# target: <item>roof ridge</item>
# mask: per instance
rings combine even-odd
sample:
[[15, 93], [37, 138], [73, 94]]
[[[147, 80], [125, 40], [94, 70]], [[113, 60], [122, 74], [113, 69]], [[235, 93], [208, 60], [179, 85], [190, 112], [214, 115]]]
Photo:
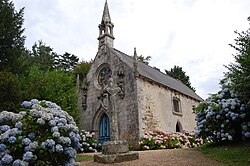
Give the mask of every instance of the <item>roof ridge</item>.
[[[184, 83], [177, 79], [175, 79], [175, 78], [170, 76], [165, 73], [162, 72], [162, 71], [155, 68], [140, 61], [137, 62], [145, 66], [149, 67], [154, 70], [164, 75], [165, 76], [169, 77], [175, 80], [180, 82], [185, 85]], [[114, 49], [119, 52], [127, 56], [132, 59], [133, 59], [133, 57], [129, 55], [128, 55], [125, 53], [117, 49], [113, 48]]]
[[[144, 77], [149, 79], [159, 84], [161, 84], [170, 88], [174, 90], [184, 94], [197, 100], [204, 100], [198, 95], [190, 88], [182, 82], [181, 81], [170, 76], [166, 74], [161, 71], [156, 69], [153, 67], [142, 62], [138, 61], [139, 70], [139, 74]], [[114, 48], [111, 48], [115, 51], [121, 54], [122, 54], [120, 58], [123, 59], [122, 56], [126, 56], [132, 61], [134, 60], [133, 57], [121, 51]], [[155, 77], [154, 74], [164, 78], [165, 80], [160, 80], [156, 78], [152, 78]], [[131, 63], [130, 65], [129, 62], [125, 60], [126, 61], [122, 60], [127, 64], [132, 66], [130, 67], [133, 67]], [[156, 73], [154, 73], [150, 72], [150, 70], [154, 72], [158, 72]], [[169, 81], [166, 82], [166, 80], [169, 80]], [[173, 85], [174, 84], [176, 85]], [[181, 88], [182, 87], [184, 88]]]

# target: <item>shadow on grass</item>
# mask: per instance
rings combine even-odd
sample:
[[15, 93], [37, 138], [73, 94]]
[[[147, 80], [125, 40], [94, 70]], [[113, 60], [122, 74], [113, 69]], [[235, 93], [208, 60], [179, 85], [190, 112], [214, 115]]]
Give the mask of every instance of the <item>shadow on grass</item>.
[[236, 142], [238, 143], [232, 142], [225, 142], [223, 143], [212, 143], [201, 146], [197, 148], [200, 151], [211, 159], [221, 162], [227, 165], [236, 166], [249, 166], [250, 164], [250, 142]]

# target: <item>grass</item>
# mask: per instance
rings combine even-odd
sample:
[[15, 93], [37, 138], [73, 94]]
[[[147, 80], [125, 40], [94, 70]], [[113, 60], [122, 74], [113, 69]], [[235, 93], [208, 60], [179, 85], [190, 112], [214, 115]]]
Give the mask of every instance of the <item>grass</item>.
[[250, 165], [250, 142], [243, 142], [245, 143], [241, 143], [221, 144], [209, 144], [198, 147], [198, 151], [199, 150], [209, 158], [223, 163], [230, 166], [245, 166]]
[[78, 154], [76, 160], [77, 162], [88, 161], [93, 160], [93, 156], [89, 155], [84, 155]]

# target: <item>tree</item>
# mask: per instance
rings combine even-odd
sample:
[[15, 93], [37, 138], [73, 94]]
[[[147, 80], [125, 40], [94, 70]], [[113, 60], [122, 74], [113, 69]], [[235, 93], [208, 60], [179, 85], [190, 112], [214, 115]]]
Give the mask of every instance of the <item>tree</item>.
[[186, 72], [183, 71], [182, 68], [183, 67], [175, 66], [174, 67], [169, 70], [170, 71], [166, 70], [165, 69], [166, 74], [174, 78], [179, 80], [184, 84], [194, 91], [195, 91], [195, 87], [194, 89], [191, 85], [189, 76], [186, 75]]
[[65, 71], [71, 71], [75, 68], [78, 63], [79, 59], [78, 57], [72, 54], [65, 52], [64, 54], [60, 56], [59, 61], [58, 67]]
[[15, 10], [13, 2], [11, 2], [8, 0], [1, 0], [0, 3], [0, 71], [7, 70], [11, 71], [16, 72], [15, 68], [17, 59], [21, 55], [24, 48], [25, 35], [24, 37], [23, 35], [24, 29], [22, 28], [23, 22], [24, 21], [23, 16], [24, 8], [23, 8], [18, 11]]
[[21, 96], [21, 92], [20, 83], [18, 79], [13, 73], [5, 71], [1, 71], [3, 72], [0, 72], [0, 104], [0, 112], [4, 110], [10, 111], [14, 111], [18, 109], [16, 108], [19, 108]]
[[79, 75], [79, 79], [82, 80], [86, 77], [90, 69], [91, 65], [93, 61], [91, 60], [92, 61], [87, 62], [89, 61], [83, 61], [81, 62], [75, 67], [74, 72], [76, 76]]
[[32, 60], [41, 70], [45, 71], [53, 69], [57, 67], [60, 62], [59, 61], [59, 55], [57, 53], [53, 52], [53, 48], [49, 47], [51, 46], [46, 46], [45, 42], [44, 44], [41, 40], [37, 42], [39, 43], [37, 44], [36, 42], [32, 47], [32, 51], [30, 53], [30, 57], [34, 60]]
[[138, 60], [143, 63], [147, 65], [148, 65], [150, 60], [151, 60], [152, 57], [150, 56], [145, 57], [141, 55], [139, 57], [138, 55]]
[[76, 80], [74, 74], [60, 70], [53, 70], [49, 71], [49, 70], [45, 71], [41, 70], [38, 66], [34, 65], [30, 67], [30, 68], [27, 76], [24, 76], [20, 78], [22, 85], [23, 96], [23, 100], [29, 100], [33, 99], [44, 100], [49, 100], [54, 102], [61, 106], [63, 110], [68, 112], [77, 122], [78, 116], [77, 102], [76, 87]]
[[[225, 74], [227, 80], [228, 78], [236, 90], [240, 98], [245, 102], [249, 104], [250, 104], [250, 54], [250, 27], [249, 29], [240, 33], [237, 31], [234, 32], [239, 36], [235, 39], [235, 44], [230, 44], [230, 46], [234, 48], [237, 52], [234, 56], [235, 62], [230, 64], [226, 66], [229, 70], [230, 71]], [[250, 16], [248, 19], [249, 19], [250, 22]]]

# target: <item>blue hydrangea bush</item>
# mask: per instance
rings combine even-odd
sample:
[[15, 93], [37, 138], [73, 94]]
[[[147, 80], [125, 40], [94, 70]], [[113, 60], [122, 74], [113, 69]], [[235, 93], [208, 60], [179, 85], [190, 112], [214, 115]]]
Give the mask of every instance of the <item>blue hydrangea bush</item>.
[[216, 94], [212, 95], [205, 101], [194, 108], [195, 114], [196, 112], [196, 117], [197, 125], [195, 133], [196, 136], [201, 136], [205, 139], [215, 142], [223, 141], [246, 140], [250, 139], [250, 124], [247, 113], [247, 106], [243, 103], [241, 101], [237, 96], [235, 92], [230, 86], [226, 84], [222, 84], [222, 90]]
[[0, 165], [24, 166], [31, 165], [49, 165], [58, 166], [56, 165], [70, 166], [79, 165], [75, 162], [77, 150], [81, 148], [80, 140], [80, 136], [78, 133], [78, 128], [72, 117], [66, 112], [61, 109], [61, 107], [49, 101], [39, 101], [35, 99], [29, 101], [24, 101], [22, 104], [23, 109], [18, 113], [3, 111], [0, 114]]

